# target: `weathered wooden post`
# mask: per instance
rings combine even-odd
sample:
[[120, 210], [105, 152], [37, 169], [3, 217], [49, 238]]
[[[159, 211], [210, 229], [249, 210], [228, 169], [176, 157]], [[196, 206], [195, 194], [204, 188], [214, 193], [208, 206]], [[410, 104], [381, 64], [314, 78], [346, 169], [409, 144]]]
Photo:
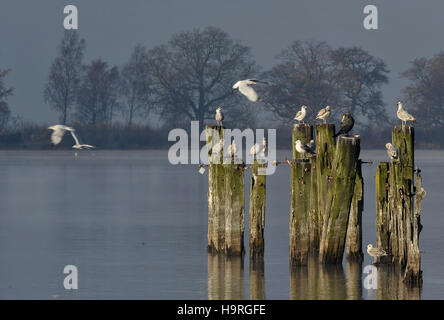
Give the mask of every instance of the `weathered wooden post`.
[[351, 204], [354, 189], [357, 163], [360, 151], [360, 140], [356, 137], [346, 137], [342, 136], [338, 138], [336, 150], [331, 173], [333, 187], [328, 190], [326, 208], [326, 215], [324, 223], [320, 247], [320, 261], [325, 264], [330, 263], [334, 263], [338, 264], [342, 263]]
[[213, 154], [213, 146], [220, 142], [223, 138], [224, 126], [206, 126], [206, 133], [207, 147], [209, 162], [209, 181], [208, 204], [208, 251], [214, 253], [224, 252], [225, 248], [225, 213], [226, 209], [225, 204], [225, 169], [223, 165], [223, 148], [221, 148], [220, 152]]
[[264, 171], [266, 167], [266, 164], [260, 163], [255, 159], [252, 165], [250, 184], [249, 214], [249, 229], [250, 227], [249, 237], [250, 259], [253, 260], [264, 255], [264, 239], [265, 217], [266, 195], [266, 176]]
[[308, 263], [308, 257], [310, 245], [310, 215], [311, 203], [310, 199], [311, 187], [311, 171], [312, 163], [303, 155], [296, 151], [295, 142], [300, 139], [303, 144], [309, 143], [312, 138], [313, 132], [313, 127], [308, 124], [295, 124], [293, 128], [292, 139], [293, 157], [293, 161], [291, 169], [291, 203], [290, 226], [290, 266], [305, 265]]
[[346, 246], [346, 256], [348, 260], [363, 261], [362, 240], [362, 215], [364, 204], [363, 192], [364, 190], [364, 184], [362, 174], [362, 161], [358, 160], [356, 171], [355, 183], [354, 188], [347, 231]]
[[225, 164], [226, 176], [226, 201], [225, 224], [225, 251], [227, 255], [242, 255], [244, 252], [244, 244], [243, 240], [244, 236], [244, 203], [245, 199], [244, 192], [244, 165], [231, 163], [232, 164]]
[[335, 124], [318, 124], [316, 127], [316, 164], [317, 186], [317, 199], [318, 207], [317, 205], [319, 226], [319, 239], [321, 238], [323, 226], [326, 214], [326, 207], [328, 190], [331, 189], [332, 184], [331, 181], [331, 171], [336, 147], [334, 135], [335, 133]]
[[388, 204], [389, 184], [388, 178], [389, 170], [389, 162], [380, 162], [377, 167], [376, 172], [375, 180], [376, 188], [376, 246], [380, 248], [389, 253], [390, 251], [389, 245], [390, 241], [389, 220], [389, 208]]

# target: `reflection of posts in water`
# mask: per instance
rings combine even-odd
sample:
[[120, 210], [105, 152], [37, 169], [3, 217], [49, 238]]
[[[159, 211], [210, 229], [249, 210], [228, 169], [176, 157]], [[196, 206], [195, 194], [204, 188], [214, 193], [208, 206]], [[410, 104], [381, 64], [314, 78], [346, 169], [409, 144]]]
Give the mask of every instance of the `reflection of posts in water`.
[[362, 262], [360, 261], [355, 261], [351, 259], [347, 259], [346, 266], [346, 292], [348, 300], [362, 300], [362, 273], [363, 275]]
[[316, 257], [310, 257], [309, 262], [307, 266], [295, 266], [290, 269], [290, 299], [311, 299], [309, 300], [320, 299], [327, 300], [329, 299], [342, 300], [346, 298], [346, 284], [344, 271], [342, 265], [329, 265], [319, 264]]
[[213, 300], [232, 299], [237, 300], [244, 299], [244, 278], [243, 257], [236, 257], [234, 256], [228, 257], [224, 255], [213, 254], [209, 253], [208, 256], [208, 299]]
[[264, 260], [263, 256], [256, 256], [255, 258], [250, 260], [249, 273], [249, 284], [250, 300], [265, 300], [265, 290], [264, 267]]
[[377, 266], [377, 272], [378, 286], [376, 290], [376, 299], [381, 300], [417, 300], [421, 299], [421, 287], [412, 287], [406, 286], [403, 280], [403, 275], [401, 267], [397, 264], [389, 265], [391, 264], [382, 264]]

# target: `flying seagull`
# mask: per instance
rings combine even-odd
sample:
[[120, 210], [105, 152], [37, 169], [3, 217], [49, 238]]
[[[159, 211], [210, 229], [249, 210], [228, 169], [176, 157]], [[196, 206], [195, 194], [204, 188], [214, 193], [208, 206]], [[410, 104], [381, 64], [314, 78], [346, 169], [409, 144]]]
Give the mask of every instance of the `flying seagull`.
[[391, 160], [394, 161], [398, 160], [398, 150], [390, 143], [388, 143], [384, 146], [386, 146], [387, 152], [388, 155]]
[[314, 145], [314, 140], [312, 140], [307, 144], [303, 144], [300, 139], [295, 142], [295, 145], [296, 151], [304, 155], [307, 153], [311, 155], [315, 155], [315, 152], [313, 147]]
[[351, 112], [347, 112], [343, 114], [340, 128], [338, 132], [333, 136], [336, 137], [342, 134], [346, 134], [347, 135], [352, 129], [354, 125], [354, 120], [350, 113]]
[[222, 125], [222, 121], [224, 120], [224, 116], [222, 112], [222, 107], [218, 107], [216, 110], [216, 113], [215, 118], [219, 125]]
[[402, 119], [402, 125], [406, 125], [406, 123], [407, 121], [416, 122], [416, 119], [404, 109], [403, 110], [403, 105], [401, 101], [398, 101], [397, 106], [398, 104], [397, 116], [401, 121]]
[[304, 119], [306, 115], [306, 112], [307, 106], [303, 105], [300, 110], [300, 111], [297, 112], [294, 118], [294, 120], [300, 121], [299, 122], [299, 123], [303, 122]]
[[316, 117], [316, 119], [320, 119], [323, 120], [324, 123], [326, 123], [326, 119], [330, 116], [331, 112], [330, 110], [330, 106], [327, 105], [327, 106], [319, 111]]
[[64, 135], [66, 131], [70, 132], [76, 144], [72, 146], [72, 148], [80, 150], [81, 149], [91, 149], [95, 148], [94, 146], [85, 144], [81, 144], [79, 141], [79, 137], [75, 134], [75, 129], [64, 125], [56, 125], [48, 127], [48, 129], [53, 131], [51, 135], [51, 146], [55, 146], [61, 142]]
[[368, 244], [367, 247], [367, 252], [370, 256], [374, 258], [374, 262], [378, 261], [376, 260], [383, 256], [387, 256], [388, 255], [383, 249], [379, 248], [374, 248], [372, 244]]
[[251, 101], [254, 102], [261, 100], [261, 99], [257, 93], [250, 85], [254, 85], [258, 83], [262, 83], [267, 84], [269, 83], [265, 82], [255, 79], [248, 79], [244, 80], [241, 80], [235, 83], [232, 88], [237, 89]]

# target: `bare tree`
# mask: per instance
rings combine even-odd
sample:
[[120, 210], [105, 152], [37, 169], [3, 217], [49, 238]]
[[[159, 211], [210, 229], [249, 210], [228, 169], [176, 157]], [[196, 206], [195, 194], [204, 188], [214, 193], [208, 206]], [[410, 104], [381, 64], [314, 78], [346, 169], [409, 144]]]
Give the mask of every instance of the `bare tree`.
[[246, 101], [232, 91], [232, 86], [236, 81], [252, 76], [257, 69], [249, 48], [230, 38], [228, 34], [215, 27], [209, 27], [202, 30], [198, 29], [188, 32], [179, 33], [173, 36], [167, 45], [158, 46], [149, 51], [149, 57], [148, 61], [152, 91], [151, 103], [163, 119], [175, 124], [181, 124], [189, 120], [198, 120], [202, 123], [207, 119], [213, 119], [215, 110], [220, 104], [224, 107], [226, 118], [239, 121], [246, 111]]
[[0, 132], [4, 131], [8, 123], [11, 113], [7, 102], [7, 98], [13, 94], [13, 89], [5, 84], [4, 79], [10, 71], [9, 69], [1, 70], [0, 68]]
[[78, 93], [76, 115], [77, 120], [83, 123], [91, 125], [102, 124], [106, 124], [111, 125], [114, 114], [119, 110], [118, 97], [119, 73], [117, 67], [108, 67], [107, 63], [99, 59], [92, 62], [84, 67], [84, 73]]
[[81, 76], [83, 53], [85, 47], [85, 43], [84, 39], [80, 39], [76, 31], [65, 31], [64, 36], [59, 47], [59, 54], [51, 65], [47, 83], [44, 90], [44, 100], [55, 110], [61, 113], [60, 120], [63, 124], [66, 124], [71, 109], [75, 104]]
[[324, 107], [328, 104], [337, 105], [339, 100], [337, 77], [335, 78], [334, 67], [330, 58], [331, 50], [330, 46], [326, 43], [312, 40], [300, 41], [299, 40], [292, 43], [288, 48], [284, 49], [278, 57], [280, 62], [265, 73], [265, 77], [272, 83], [268, 88], [265, 99], [265, 106], [275, 114], [277, 118], [286, 121], [291, 121], [296, 113], [302, 105], [310, 106], [307, 111], [309, 115], [315, 114], [319, 109]]
[[135, 115], [148, 114], [150, 105], [148, 100], [150, 95], [150, 87], [147, 50], [143, 47], [139, 45], [135, 47], [129, 61], [122, 67], [120, 74], [120, 87], [119, 85], [120, 92], [125, 108], [122, 108], [126, 115], [128, 120], [128, 127], [131, 127]]
[[406, 86], [403, 90], [409, 111], [414, 115], [425, 130], [432, 130], [438, 127], [442, 127], [444, 123], [444, 52], [441, 52], [429, 59], [425, 58], [418, 58], [412, 61], [410, 68], [400, 75], [410, 80], [410, 84]]
[[374, 124], [376, 119], [379, 126], [383, 122], [387, 122], [386, 111], [382, 98], [381, 85], [388, 83], [388, 71], [386, 65], [382, 60], [375, 57], [358, 47], [340, 48], [332, 51], [330, 56], [335, 67], [335, 73], [341, 96], [341, 102], [338, 110], [351, 112], [360, 123], [369, 125]]

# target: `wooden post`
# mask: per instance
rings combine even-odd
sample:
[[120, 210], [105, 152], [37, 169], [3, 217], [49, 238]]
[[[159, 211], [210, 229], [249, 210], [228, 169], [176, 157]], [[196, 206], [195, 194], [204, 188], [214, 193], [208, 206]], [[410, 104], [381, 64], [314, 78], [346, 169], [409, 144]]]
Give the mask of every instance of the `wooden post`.
[[302, 143], [307, 143], [312, 139], [313, 129], [311, 125], [307, 124], [296, 124], [293, 128], [292, 140], [293, 154], [293, 161], [291, 171], [291, 203], [290, 226], [290, 267], [307, 264], [310, 245], [310, 237], [309, 233], [310, 225], [310, 212], [311, 172], [311, 168], [312, 164], [307, 157], [297, 152], [295, 146], [296, 140], [301, 140]]
[[414, 179], [413, 175], [414, 163], [414, 128], [404, 125], [398, 125], [393, 127], [392, 132], [392, 139], [394, 147], [398, 149], [399, 157], [399, 161], [391, 162], [389, 166], [389, 189], [390, 223], [389, 227], [390, 237], [390, 248], [389, 252], [393, 255], [393, 262], [397, 262], [404, 268], [407, 262], [407, 240], [411, 238], [411, 224], [413, 220], [413, 183]]
[[[223, 139], [224, 126], [207, 126], [206, 131], [207, 149], [209, 161], [209, 181], [208, 204], [208, 251], [213, 253], [224, 252], [225, 248], [225, 187], [225, 169], [223, 165], [223, 150], [218, 154], [212, 154], [212, 147], [222, 139]], [[212, 135], [218, 135], [218, 138]]]
[[243, 240], [244, 236], [244, 203], [245, 199], [244, 192], [244, 166], [240, 164], [225, 164], [226, 176], [226, 201], [225, 224], [225, 251], [227, 255], [242, 255], [244, 252], [244, 244]]
[[331, 171], [336, 147], [334, 135], [335, 133], [335, 124], [320, 124], [316, 126], [316, 164], [317, 186], [317, 200], [318, 204], [317, 208], [318, 212], [319, 230], [319, 238], [321, 238], [324, 222], [326, 215], [326, 207], [328, 190], [331, 189], [332, 184], [331, 181]]
[[388, 205], [389, 183], [389, 162], [380, 162], [377, 167], [375, 180], [376, 188], [376, 246], [382, 249], [388, 253], [391, 253], [389, 245], [390, 241], [389, 222], [389, 209]]
[[363, 192], [364, 188], [364, 184], [362, 174], [362, 161], [358, 160], [356, 172], [355, 182], [353, 196], [350, 211], [349, 221], [347, 229], [346, 248], [346, 256], [348, 260], [363, 261], [362, 241], [362, 215], [364, 204]]
[[360, 149], [360, 142], [359, 138], [342, 136], [338, 138], [336, 150], [332, 168], [332, 182], [333, 186], [328, 191], [326, 209], [327, 207], [320, 247], [320, 261], [325, 264], [330, 263], [342, 264], [344, 250], [351, 203], [353, 196], [355, 182], [356, 170]]
[[266, 168], [266, 164], [261, 164], [255, 159], [251, 169], [249, 209], [249, 237], [250, 259], [254, 260], [257, 257], [261, 257], [264, 253], [264, 238], [265, 216], [266, 194], [266, 175], [262, 173], [258, 170]]

